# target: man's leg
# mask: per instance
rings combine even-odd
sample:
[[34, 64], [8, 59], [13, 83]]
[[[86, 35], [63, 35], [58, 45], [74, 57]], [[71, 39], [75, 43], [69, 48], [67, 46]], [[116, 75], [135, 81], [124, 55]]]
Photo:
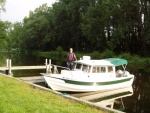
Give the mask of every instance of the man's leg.
[[71, 61], [68, 61], [67, 66], [67, 68], [71, 69]]

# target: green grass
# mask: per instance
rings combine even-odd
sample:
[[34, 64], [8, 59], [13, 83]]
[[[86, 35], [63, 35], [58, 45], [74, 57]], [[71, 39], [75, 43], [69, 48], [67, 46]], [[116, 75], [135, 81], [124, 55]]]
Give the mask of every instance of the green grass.
[[50, 91], [45, 91], [36, 89], [32, 86], [28, 84], [6, 76], [0, 75], [0, 113], [78, 113], [106, 113], [103, 111], [101, 111], [95, 108], [93, 108], [85, 104], [78, 103], [72, 100], [66, 99], [63, 97], [59, 95], [57, 95]]

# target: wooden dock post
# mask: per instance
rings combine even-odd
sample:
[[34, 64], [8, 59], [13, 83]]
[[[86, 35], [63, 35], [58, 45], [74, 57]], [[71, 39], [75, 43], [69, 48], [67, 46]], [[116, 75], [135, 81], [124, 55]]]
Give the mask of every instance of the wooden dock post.
[[48, 66], [47, 59], [45, 59], [46, 71], [47, 74], [48, 72]]
[[9, 61], [8, 65], [9, 63], [8, 68], [8, 74], [12, 76], [11, 69], [11, 59], [7, 60]]
[[[9, 59], [6, 59], [6, 68], [10, 67], [9, 66]], [[9, 74], [9, 69], [6, 69], [5, 72], [8, 76]]]
[[10, 66], [9, 65], [9, 59], [6, 59], [6, 67]]
[[49, 73], [51, 73], [51, 59], [49, 59]]

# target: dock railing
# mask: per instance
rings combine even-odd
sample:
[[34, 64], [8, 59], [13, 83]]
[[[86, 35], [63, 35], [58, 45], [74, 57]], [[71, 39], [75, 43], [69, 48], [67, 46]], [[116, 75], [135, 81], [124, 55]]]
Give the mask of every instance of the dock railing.
[[[70, 70], [71, 75], [72, 75], [71, 70], [69, 68], [65, 67], [52, 64], [51, 63], [51, 59], [45, 59], [45, 63], [44, 64], [46, 65], [42, 65], [30, 66], [12, 66], [12, 60], [10, 59], [6, 59], [6, 66], [4, 67], [0, 67], [0, 71], [2, 71], [6, 73], [8, 75], [13, 76], [12, 71], [13, 70], [20, 70], [35, 69], [45, 69], [47, 74], [48, 74], [48, 73], [59, 74], [59, 69], [57, 68], [63, 69]], [[52, 69], [53, 67], [53, 71]]]
[[46, 73], [51, 73], [51, 60], [50, 58], [48, 63], [48, 59], [45, 59], [45, 65], [41, 65], [31, 66], [12, 66], [12, 60], [10, 59], [6, 59], [6, 66], [4, 67], [0, 67], [0, 71], [6, 71], [4, 72], [8, 75], [11, 75], [12, 77], [12, 70], [21, 70], [34, 69], [46, 69]]

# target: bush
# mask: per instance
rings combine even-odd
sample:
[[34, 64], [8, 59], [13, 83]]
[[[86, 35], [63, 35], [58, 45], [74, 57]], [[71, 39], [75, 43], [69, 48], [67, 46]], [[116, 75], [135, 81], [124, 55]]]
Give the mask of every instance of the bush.
[[100, 59], [100, 53], [97, 51], [95, 51], [92, 53], [88, 55], [91, 56], [92, 59]]
[[[124, 53], [118, 56], [120, 57], [118, 58], [122, 58], [128, 60], [132, 60], [133, 59], [133, 55], [132, 57], [129, 53]], [[135, 57], [137, 57], [136, 55]]]
[[136, 73], [144, 75], [148, 75], [150, 72], [150, 68], [148, 68], [150, 64], [150, 58], [142, 58], [138, 56], [133, 56], [132, 59], [131, 57], [129, 61], [128, 59], [128, 64], [127, 69], [131, 72], [135, 74]]
[[115, 53], [114, 52], [109, 50], [105, 50], [101, 55], [100, 58], [102, 59], [106, 58], [110, 58], [115, 57]]

